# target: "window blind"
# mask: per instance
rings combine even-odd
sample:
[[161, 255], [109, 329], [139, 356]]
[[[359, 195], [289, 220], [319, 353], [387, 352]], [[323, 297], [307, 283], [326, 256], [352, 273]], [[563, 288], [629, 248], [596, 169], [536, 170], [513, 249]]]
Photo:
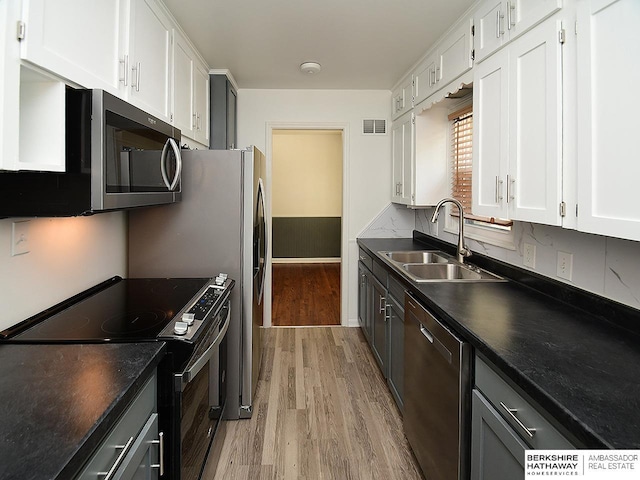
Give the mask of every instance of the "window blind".
[[453, 113], [448, 117], [451, 122], [451, 139], [452, 165], [451, 179], [452, 183], [451, 188], [453, 198], [457, 199], [462, 205], [466, 214], [472, 214], [472, 164], [473, 154], [472, 147], [473, 125], [473, 118], [472, 107], [471, 106]]

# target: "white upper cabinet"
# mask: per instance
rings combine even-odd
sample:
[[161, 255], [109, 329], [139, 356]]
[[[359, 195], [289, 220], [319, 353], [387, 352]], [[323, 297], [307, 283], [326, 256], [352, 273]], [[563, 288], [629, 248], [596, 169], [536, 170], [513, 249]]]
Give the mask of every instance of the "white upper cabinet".
[[474, 15], [475, 35], [475, 61], [479, 62], [499, 48], [534, 26], [557, 11], [562, 7], [563, 0], [487, 0], [479, 6]]
[[410, 205], [412, 201], [412, 167], [415, 156], [414, 147], [415, 132], [414, 127], [415, 118], [413, 112], [409, 112], [393, 122], [391, 131], [392, 135], [392, 201], [395, 203]]
[[473, 212], [478, 215], [556, 225], [561, 225], [560, 204], [562, 197], [562, 85], [561, 44], [559, 38], [560, 20], [550, 19], [474, 68], [474, 117]]
[[178, 30], [174, 28], [173, 35], [173, 60], [172, 65], [173, 77], [173, 111], [174, 125], [181, 130], [182, 135], [208, 146], [209, 142], [209, 76], [207, 67], [199, 59], [195, 51], [184, 37]]
[[125, 73], [124, 51], [127, 5], [126, 0], [25, 0], [23, 4], [23, 38], [21, 42], [21, 54], [22, 58], [73, 82], [89, 88], [100, 88], [117, 95], [120, 89], [124, 87]]
[[392, 93], [392, 117], [394, 120], [409, 111], [410, 111], [413, 106], [413, 97], [412, 76], [410, 75], [404, 78], [400, 84]]
[[640, 79], [640, 64], [638, 60], [637, 47], [640, 43], [640, 3], [636, 0], [585, 0], [578, 3], [577, 22], [577, 31], [578, 151], [578, 207], [577, 228], [582, 231], [640, 241], [640, 211], [638, 207], [638, 179], [640, 175], [640, 165], [637, 146], [638, 122], [637, 113], [640, 109], [640, 93], [635, 86], [635, 80]]
[[208, 68], [202, 63], [196, 62], [194, 72], [194, 110], [196, 114], [195, 131], [195, 140], [209, 147], [210, 125], [210, 117], [209, 113], [210, 105], [210, 80]]
[[466, 19], [457, 23], [455, 27], [441, 40], [431, 54], [426, 57], [414, 71], [414, 106], [418, 106], [423, 101], [461, 75], [472, 68], [472, 59], [471, 54], [473, 41], [472, 32], [472, 23], [470, 19]]
[[174, 125], [181, 130], [182, 135], [193, 139], [195, 135], [195, 122], [196, 124], [194, 105], [194, 56], [188, 43], [178, 31], [174, 29], [173, 50], [173, 115]]
[[129, 93], [127, 97], [129, 101], [143, 110], [164, 120], [171, 121], [170, 114], [170, 68], [172, 24], [158, 3], [154, 0], [131, 0], [130, 9], [130, 39], [128, 60], [129, 64]]

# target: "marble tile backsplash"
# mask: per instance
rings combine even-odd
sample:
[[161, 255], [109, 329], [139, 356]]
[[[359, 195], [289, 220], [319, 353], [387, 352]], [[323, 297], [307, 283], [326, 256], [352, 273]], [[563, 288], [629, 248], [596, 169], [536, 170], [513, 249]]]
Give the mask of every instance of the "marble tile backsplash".
[[415, 226], [415, 216], [414, 211], [400, 205], [391, 203], [357, 236], [363, 238], [405, 238], [412, 237]]
[[[636, 308], [640, 308], [640, 242], [629, 241], [597, 235], [588, 234], [562, 228], [523, 222], [514, 222], [514, 235], [515, 250], [504, 248], [486, 243], [468, 239], [467, 243], [471, 250], [505, 262], [569, 284]], [[440, 215], [437, 225], [428, 221], [433, 209], [415, 210], [415, 229], [453, 244], [457, 243], [457, 235], [444, 231], [444, 215]], [[573, 254], [572, 281], [567, 281], [557, 276], [557, 251]], [[536, 254], [535, 269], [523, 266], [523, 252], [525, 243], [536, 245]]]

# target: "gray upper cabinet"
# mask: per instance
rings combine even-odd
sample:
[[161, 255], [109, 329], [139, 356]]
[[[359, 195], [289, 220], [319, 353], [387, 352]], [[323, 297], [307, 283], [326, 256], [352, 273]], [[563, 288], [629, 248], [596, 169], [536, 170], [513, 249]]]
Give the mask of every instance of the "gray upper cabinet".
[[212, 74], [210, 77], [210, 100], [211, 104], [210, 113], [210, 149], [231, 149], [238, 148], [237, 141], [236, 123], [237, 101], [237, 92], [230, 79], [225, 74]]

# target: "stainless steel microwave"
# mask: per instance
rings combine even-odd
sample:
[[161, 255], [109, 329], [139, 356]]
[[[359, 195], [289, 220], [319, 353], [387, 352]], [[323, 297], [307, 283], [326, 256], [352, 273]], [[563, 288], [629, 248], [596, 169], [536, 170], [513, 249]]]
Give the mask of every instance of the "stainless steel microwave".
[[104, 91], [67, 88], [66, 95], [65, 151], [65, 173], [39, 172], [0, 172], [0, 217], [17, 216], [58, 216], [87, 215], [104, 211], [173, 203], [181, 199], [181, 180], [182, 163], [180, 147], [180, 131], [169, 124]]

